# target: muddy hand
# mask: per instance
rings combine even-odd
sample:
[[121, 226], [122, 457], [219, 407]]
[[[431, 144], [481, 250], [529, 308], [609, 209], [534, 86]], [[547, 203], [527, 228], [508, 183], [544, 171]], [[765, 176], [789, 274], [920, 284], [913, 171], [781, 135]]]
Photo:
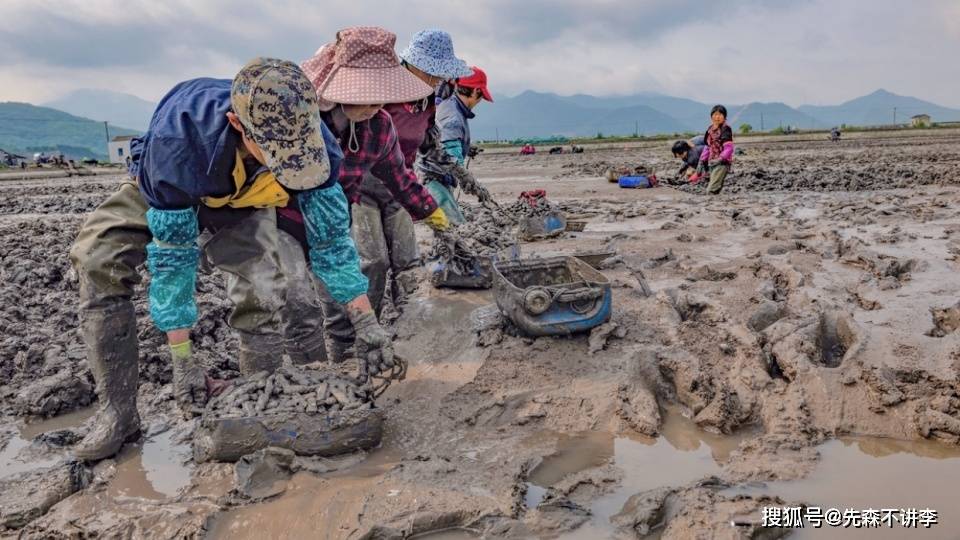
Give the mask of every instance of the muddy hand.
[[394, 356], [391, 337], [379, 324], [373, 311], [370, 311], [357, 316], [353, 321], [356, 338], [355, 343], [356, 355], [359, 361], [360, 378], [361, 382], [367, 382], [369, 377], [378, 375], [383, 371], [392, 367], [394, 362]]
[[492, 202], [493, 200], [489, 190], [478, 182], [476, 188], [476, 195], [481, 203]]
[[197, 408], [206, 404], [208, 397], [206, 374], [202, 367], [196, 364], [192, 356], [191, 342], [189, 340], [182, 343], [170, 345], [173, 368], [173, 393], [178, 405], [185, 414], [191, 415]]

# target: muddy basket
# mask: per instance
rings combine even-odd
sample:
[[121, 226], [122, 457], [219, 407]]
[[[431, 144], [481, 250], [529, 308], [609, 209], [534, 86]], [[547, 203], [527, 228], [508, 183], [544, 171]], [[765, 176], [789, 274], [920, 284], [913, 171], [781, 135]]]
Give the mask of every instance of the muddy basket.
[[285, 365], [272, 372], [262, 371], [251, 376], [234, 379], [228, 388], [207, 402], [193, 438], [194, 461], [235, 461], [245, 455], [269, 446], [285, 448], [301, 455], [330, 456], [373, 447], [379, 444], [382, 434], [383, 412], [374, 407], [375, 389], [332, 370]]
[[520, 247], [518, 243], [510, 247], [499, 251], [489, 256], [477, 257], [470, 260], [457, 260], [455, 265], [441, 261], [437, 261], [432, 264], [430, 274], [431, 284], [437, 288], [491, 289], [493, 278], [493, 265], [496, 260], [517, 260], [520, 256]]
[[517, 232], [518, 236], [523, 240], [528, 241], [533, 241], [553, 237], [561, 234], [566, 230], [567, 222], [565, 214], [560, 211], [549, 211], [542, 214], [523, 218], [519, 222]]
[[332, 456], [375, 447], [380, 444], [383, 430], [383, 413], [381, 409], [368, 408], [322, 414], [296, 413], [227, 418], [203, 417], [194, 437], [193, 444], [194, 459], [198, 463], [212, 461], [235, 462], [243, 456], [269, 446], [279, 447], [291, 450], [300, 455], [317, 456]]
[[499, 262], [494, 264], [493, 285], [496, 303], [501, 312], [521, 330], [530, 336], [564, 335], [587, 331], [609, 320], [612, 309], [612, 294], [609, 280], [601, 273], [583, 261], [574, 257], [554, 257], [550, 258]]

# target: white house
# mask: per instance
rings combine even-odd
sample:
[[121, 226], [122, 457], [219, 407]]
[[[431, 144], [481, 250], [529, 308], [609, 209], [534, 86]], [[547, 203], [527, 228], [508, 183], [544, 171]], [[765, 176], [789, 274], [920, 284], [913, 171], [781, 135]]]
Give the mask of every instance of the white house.
[[108, 150], [109, 158], [111, 163], [125, 164], [127, 159], [130, 155], [130, 143], [134, 136], [127, 135], [114, 137], [108, 144]]
[[911, 117], [911, 127], [927, 127], [931, 126], [931, 117], [926, 114], [919, 114]]

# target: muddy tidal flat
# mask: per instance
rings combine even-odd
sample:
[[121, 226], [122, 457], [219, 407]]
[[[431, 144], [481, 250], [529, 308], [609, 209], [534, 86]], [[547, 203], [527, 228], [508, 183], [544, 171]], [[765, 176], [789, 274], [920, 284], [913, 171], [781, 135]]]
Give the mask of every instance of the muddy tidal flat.
[[[87, 213], [117, 188], [119, 175], [0, 181], [0, 538], [492, 538], [731, 538], [956, 538], [960, 527], [960, 332], [960, 130], [916, 131], [853, 135], [836, 144], [817, 134], [743, 140], [723, 194], [706, 196], [704, 187], [666, 183], [678, 167], [667, 142], [592, 147], [582, 154], [521, 156], [513, 150], [489, 150], [469, 166], [500, 203], [511, 204], [522, 190], [545, 189], [550, 200], [586, 226], [580, 231], [521, 245], [525, 258], [602, 250], [615, 252], [600, 268], [613, 284], [613, 319], [592, 335], [530, 338], [497, 329], [476, 332], [470, 314], [494, 301], [491, 291], [434, 289], [424, 268], [420, 286], [393, 325], [396, 350], [410, 363], [406, 380], [393, 384], [377, 403], [386, 415], [383, 443], [372, 452], [304, 462], [262, 497], [239, 490], [233, 464], [192, 462], [191, 439], [196, 420], [182, 420], [172, 399], [169, 360], [162, 335], [150, 323], [143, 286], [136, 299], [140, 347], [139, 407], [145, 434], [114, 458], [92, 465], [72, 462], [69, 449], [85, 435], [97, 401], [78, 328], [76, 279], [67, 253]], [[237, 340], [226, 321], [230, 306], [216, 270], [198, 279], [200, 320], [193, 332], [196, 354], [216, 376], [235, 377]], [[764, 508], [897, 510], [877, 527], [763, 528]], [[621, 189], [603, 177], [608, 169], [641, 165], [656, 172], [662, 183], [654, 189]], [[911, 509], [936, 511], [936, 521], [907, 528]], [[422, 253], [430, 252], [431, 232], [417, 226]]]

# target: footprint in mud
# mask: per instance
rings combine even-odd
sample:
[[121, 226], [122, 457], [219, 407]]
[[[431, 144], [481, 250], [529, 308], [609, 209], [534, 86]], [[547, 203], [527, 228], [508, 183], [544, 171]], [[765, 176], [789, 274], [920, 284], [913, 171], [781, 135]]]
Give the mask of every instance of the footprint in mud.
[[723, 322], [726, 317], [722, 310], [704, 297], [690, 293], [680, 291], [676, 289], [669, 289], [662, 292], [660, 296], [660, 300], [673, 307], [679, 316], [681, 321], [685, 322], [690, 321], [708, 323], [714, 323]]
[[768, 366], [771, 376], [793, 381], [803, 373], [816, 368], [838, 368], [849, 357], [859, 352], [865, 344], [866, 338], [864, 330], [857, 324], [849, 313], [837, 311], [827, 311], [815, 316], [799, 319], [781, 320], [764, 330], [763, 335], [766, 342], [764, 350], [768, 357]]
[[931, 315], [933, 320], [933, 328], [926, 333], [927, 336], [941, 338], [956, 331], [960, 326], [960, 301], [956, 305], [946, 308], [930, 308]]

